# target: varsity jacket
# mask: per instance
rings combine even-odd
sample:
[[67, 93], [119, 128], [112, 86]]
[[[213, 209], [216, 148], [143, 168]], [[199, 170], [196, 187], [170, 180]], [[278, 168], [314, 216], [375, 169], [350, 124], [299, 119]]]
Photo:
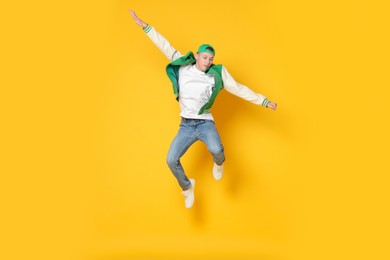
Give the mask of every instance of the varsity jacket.
[[[224, 88], [230, 93], [255, 104], [264, 106], [266, 107], [269, 101], [266, 97], [258, 93], [253, 92], [252, 90], [245, 86], [236, 82], [223, 65], [213, 65], [204, 73], [212, 74], [214, 76], [215, 84], [211, 95], [208, 101], [200, 110], [198, 114], [209, 113], [212, 106], [219, 92]], [[148, 25], [143, 30], [152, 41], [164, 54], [171, 62], [166, 66], [166, 72], [172, 84], [174, 93], [178, 101], [180, 94], [178, 82], [179, 75], [178, 74], [180, 66], [191, 64], [196, 62], [193, 52], [189, 52], [184, 56], [171, 45], [168, 40], [154, 29], [152, 26]]]

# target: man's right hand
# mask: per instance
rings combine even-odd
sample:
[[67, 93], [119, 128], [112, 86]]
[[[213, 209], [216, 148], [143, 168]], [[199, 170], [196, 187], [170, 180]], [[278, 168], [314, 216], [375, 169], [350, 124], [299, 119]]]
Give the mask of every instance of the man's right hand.
[[138, 17], [134, 12], [133, 10], [129, 10], [129, 11], [131, 14], [133, 18], [133, 19], [137, 24], [138, 25], [142, 27], [142, 28], [146, 28], [148, 24], [143, 21], [139, 18]]

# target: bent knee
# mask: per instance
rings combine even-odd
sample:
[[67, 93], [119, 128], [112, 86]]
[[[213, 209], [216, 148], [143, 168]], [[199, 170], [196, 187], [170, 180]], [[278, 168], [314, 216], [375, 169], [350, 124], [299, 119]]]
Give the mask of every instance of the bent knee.
[[168, 166], [173, 166], [177, 165], [179, 160], [177, 160], [179, 159], [168, 155], [166, 159], [166, 162]]
[[210, 146], [208, 149], [211, 154], [215, 155], [222, 154], [224, 151], [224, 149], [222, 145], [213, 145], [215, 146]]

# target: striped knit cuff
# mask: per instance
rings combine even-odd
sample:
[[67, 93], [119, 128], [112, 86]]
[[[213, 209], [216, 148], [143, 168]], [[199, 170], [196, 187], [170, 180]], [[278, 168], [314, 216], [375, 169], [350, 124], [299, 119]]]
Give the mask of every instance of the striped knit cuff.
[[150, 25], [148, 25], [144, 28], [143, 29], [145, 33], [149, 33], [152, 28]]
[[267, 107], [267, 106], [270, 101], [269, 101], [266, 97], [262, 103], [262, 106]]

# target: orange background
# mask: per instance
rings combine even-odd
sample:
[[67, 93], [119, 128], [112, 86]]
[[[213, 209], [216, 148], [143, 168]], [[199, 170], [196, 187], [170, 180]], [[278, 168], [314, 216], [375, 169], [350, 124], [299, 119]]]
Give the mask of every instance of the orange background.
[[[40, 2], [2, 2], [1, 29], [1, 166], [1, 259], [221, 259], [388, 259], [389, 202], [388, 124], [389, 72], [388, 5], [383, 1], [218, 1], [101, 1]], [[181, 160], [188, 174], [197, 180], [195, 208], [185, 209], [180, 189], [165, 163], [165, 155], [179, 125], [179, 108], [164, 70], [167, 60], [133, 21], [128, 12], [130, 8], [159, 31], [181, 52], [193, 51], [203, 42], [211, 43], [217, 50], [216, 63], [224, 64], [237, 81], [277, 102], [279, 109], [275, 112], [250, 104], [224, 91], [218, 98], [212, 111], [226, 150], [225, 176], [221, 182], [215, 182], [211, 176], [212, 160], [203, 143], [196, 143]]]

